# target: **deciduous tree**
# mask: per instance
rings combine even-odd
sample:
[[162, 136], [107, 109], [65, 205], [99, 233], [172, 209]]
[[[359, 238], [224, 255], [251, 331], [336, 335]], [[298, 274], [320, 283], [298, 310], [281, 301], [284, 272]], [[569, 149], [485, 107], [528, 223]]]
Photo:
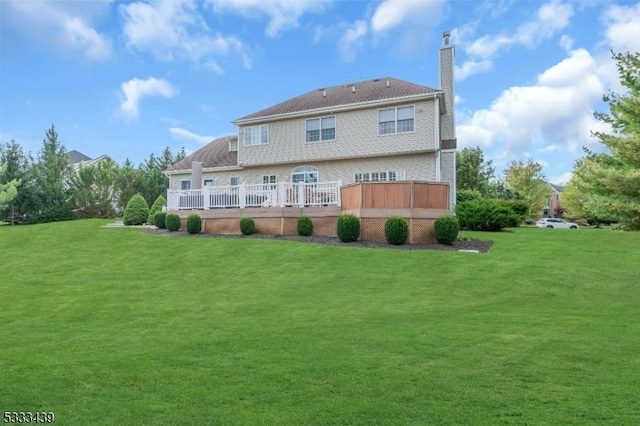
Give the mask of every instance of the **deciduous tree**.
[[505, 171], [506, 181], [510, 187], [519, 193], [528, 206], [527, 218], [534, 218], [540, 215], [549, 196], [549, 187], [545, 181], [545, 177], [540, 164], [530, 159], [526, 162], [520, 160], [511, 162]]

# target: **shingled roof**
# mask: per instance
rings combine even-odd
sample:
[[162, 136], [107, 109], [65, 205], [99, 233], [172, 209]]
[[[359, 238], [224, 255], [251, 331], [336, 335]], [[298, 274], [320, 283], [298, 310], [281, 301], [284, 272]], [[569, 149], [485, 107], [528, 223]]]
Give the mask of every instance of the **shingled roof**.
[[229, 143], [233, 142], [237, 143], [238, 137], [235, 135], [229, 135], [214, 140], [177, 163], [168, 168], [167, 171], [187, 170], [191, 168], [193, 162], [202, 162], [203, 168], [222, 167], [237, 166], [237, 151], [229, 151]]
[[330, 107], [344, 106], [354, 104], [420, 95], [440, 92], [439, 90], [419, 85], [389, 77], [316, 89], [305, 94], [240, 118], [233, 123], [250, 120], [320, 109]]

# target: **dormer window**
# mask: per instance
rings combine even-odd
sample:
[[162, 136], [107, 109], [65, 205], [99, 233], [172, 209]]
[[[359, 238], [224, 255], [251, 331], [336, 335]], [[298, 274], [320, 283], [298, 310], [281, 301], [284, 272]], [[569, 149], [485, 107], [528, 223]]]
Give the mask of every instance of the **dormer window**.
[[233, 152], [238, 151], [238, 141], [236, 140], [231, 140], [229, 143], [229, 152]]
[[336, 139], [336, 119], [335, 115], [330, 117], [326, 117], [306, 120], [306, 142], [314, 142], [334, 140]]

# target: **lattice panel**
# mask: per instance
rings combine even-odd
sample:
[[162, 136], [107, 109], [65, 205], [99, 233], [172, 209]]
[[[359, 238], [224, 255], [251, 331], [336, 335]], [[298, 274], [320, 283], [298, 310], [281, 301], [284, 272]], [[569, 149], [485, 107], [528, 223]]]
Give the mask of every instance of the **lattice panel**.
[[385, 223], [387, 218], [361, 218], [361, 232], [360, 239], [364, 240], [380, 242], [386, 242], [384, 231]]
[[409, 238], [409, 242], [412, 244], [431, 243], [436, 241], [434, 231], [434, 219], [429, 219], [414, 218], [409, 220], [409, 229], [410, 233]]

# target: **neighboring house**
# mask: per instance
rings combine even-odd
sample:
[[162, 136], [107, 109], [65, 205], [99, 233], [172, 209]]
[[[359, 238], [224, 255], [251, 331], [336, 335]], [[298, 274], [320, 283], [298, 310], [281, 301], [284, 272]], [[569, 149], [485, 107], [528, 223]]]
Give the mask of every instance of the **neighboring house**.
[[439, 48], [440, 88], [436, 89], [390, 77], [320, 88], [234, 120], [238, 134], [218, 138], [169, 168], [166, 172], [170, 179], [170, 191], [198, 190], [204, 187], [290, 183], [337, 182], [341, 185], [370, 181], [420, 181], [449, 183], [450, 209], [455, 205], [455, 157], [456, 145], [454, 103], [454, 46], [449, 44], [449, 36], [446, 32], [444, 45]]
[[566, 187], [549, 183], [547, 183], [549, 190], [549, 195], [545, 204], [543, 212], [543, 218], [561, 218], [563, 215], [563, 210], [561, 206], [561, 196], [564, 191]]
[[71, 164], [75, 171], [82, 167], [89, 165], [96, 165], [105, 160], [110, 158], [108, 155], [104, 154], [94, 159], [91, 158], [80, 152], [76, 150], [73, 150], [67, 153]]

